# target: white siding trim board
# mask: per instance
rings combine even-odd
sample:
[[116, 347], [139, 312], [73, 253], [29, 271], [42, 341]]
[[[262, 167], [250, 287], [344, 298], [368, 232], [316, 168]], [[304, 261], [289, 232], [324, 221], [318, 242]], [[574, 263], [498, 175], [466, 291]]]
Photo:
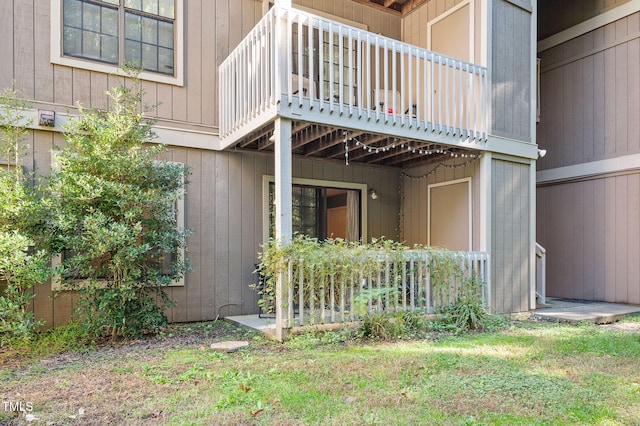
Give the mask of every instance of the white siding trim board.
[[636, 170], [640, 170], [640, 154], [633, 154], [624, 156], [603, 160], [551, 169], [538, 171], [536, 177], [536, 184], [544, 184], [585, 178], [607, 174], [626, 172]]
[[640, 11], [640, 0], [632, 0], [624, 4], [578, 24], [565, 30], [537, 42], [537, 51], [540, 52], [547, 50], [599, 28]]

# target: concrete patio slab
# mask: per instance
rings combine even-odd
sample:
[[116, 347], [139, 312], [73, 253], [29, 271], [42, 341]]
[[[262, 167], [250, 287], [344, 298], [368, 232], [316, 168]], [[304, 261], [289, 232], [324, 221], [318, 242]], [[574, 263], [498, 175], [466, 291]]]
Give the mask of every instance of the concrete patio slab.
[[261, 318], [256, 314], [254, 315], [247, 315], [233, 316], [225, 317], [225, 320], [229, 321], [254, 329], [259, 331], [271, 337], [275, 337], [276, 331], [275, 322], [275, 318]]
[[634, 314], [640, 314], [640, 306], [614, 303], [565, 300], [561, 299], [547, 298], [547, 306], [536, 309], [534, 313], [534, 317], [545, 320], [567, 322], [589, 322], [597, 324], [605, 324], [615, 322], [627, 316]]

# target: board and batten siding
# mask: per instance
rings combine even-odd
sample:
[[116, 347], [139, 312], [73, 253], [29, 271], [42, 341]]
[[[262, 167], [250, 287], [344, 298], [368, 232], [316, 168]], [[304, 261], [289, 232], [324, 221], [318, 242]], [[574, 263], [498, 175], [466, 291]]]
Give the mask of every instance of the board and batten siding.
[[538, 186], [537, 194], [538, 240], [547, 250], [547, 294], [551, 296], [589, 300], [640, 304], [640, 173], [636, 171], [589, 178], [574, 182]]
[[[480, 251], [480, 160], [476, 160], [463, 167], [456, 168], [438, 167], [435, 173], [423, 180], [413, 180], [404, 176], [402, 185], [404, 190], [403, 198], [402, 215], [403, 232], [402, 238], [408, 246], [428, 243], [428, 197], [429, 185], [448, 182], [471, 177], [472, 193], [471, 201], [472, 219], [472, 250]], [[427, 165], [410, 169], [404, 172], [409, 176], [422, 176], [432, 171], [437, 166]], [[465, 163], [459, 160], [447, 162], [450, 165]]]
[[[423, 48], [428, 49], [428, 23], [434, 20], [466, 0], [432, 0], [425, 3], [405, 16], [402, 21], [403, 41]], [[476, 2], [475, 8], [474, 27], [475, 31], [474, 38], [475, 43], [474, 50], [475, 63], [480, 63], [482, 37], [481, 18], [481, 9], [477, 0], [470, 0]]]
[[[263, 239], [263, 175], [274, 175], [274, 160], [272, 155], [243, 152], [222, 152], [176, 147], [163, 154], [161, 158], [186, 164], [191, 170], [185, 198], [185, 226], [194, 231], [188, 238], [187, 256], [194, 270], [187, 274], [184, 287], [168, 287], [168, 295], [178, 303], [167, 312], [170, 322], [207, 320], [230, 315], [257, 313], [257, 293], [248, 286], [256, 281], [253, 271]], [[359, 183], [375, 189], [379, 196], [375, 201], [368, 198], [368, 238], [397, 238], [400, 197], [398, 190], [399, 170], [362, 166], [293, 157], [293, 177], [331, 181]], [[70, 292], [59, 292], [53, 299], [50, 282], [36, 287], [33, 305], [37, 318], [45, 320], [49, 326], [65, 324], [69, 319], [77, 296]], [[51, 161], [51, 151], [54, 146], [64, 146], [64, 140], [59, 132], [33, 131], [25, 141], [30, 147], [23, 163], [28, 172], [37, 168], [39, 173], [49, 174]]]
[[538, 128], [538, 144], [548, 150], [549, 154], [538, 161], [538, 170], [550, 169], [612, 158], [624, 155], [640, 153], [640, 24], [640, 12], [623, 18], [554, 47], [539, 53], [541, 60], [541, 118]]
[[497, 0], [493, 2], [492, 19], [492, 41], [491, 74], [492, 81], [491, 98], [491, 128], [492, 134], [503, 137], [522, 141], [531, 142], [531, 75], [532, 71], [531, 56], [531, 12], [515, 5], [513, 1], [505, 0]]
[[[178, 52], [184, 59], [184, 87], [144, 80], [145, 103], [159, 106], [152, 114], [162, 126], [196, 130], [217, 134], [218, 118], [218, 67], [262, 17], [263, 7], [261, 0], [184, 0], [184, 23], [185, 39], [184, 52]], [[105, 107], [108, 99], [105, 93], [108, 89], [120, 84], [122, 79], [102, 72], [51, 64], [50, 59], [50, 33], [51, 9], [48, 0], [5, 0], [0, 3], [0, 48], [0, 88], [10, 87], [13, 80], [26, 99], [32, 101], [35, 107], [43, 107], [65, 113], [79, 102], [85, 107]], [[327, 13], [366, 24], [371, 31], [400, 39], [400, 17], [348, 0], [301, 0], [293, 2]]]
[[540, 24], [538, 30], [538, 39], [539, 41], [594, 17], [604, 12], [619, 6], [631, 0], [538, 0], [538, 21]]
[[531, 272], [530, 262], [531, 250], [529, 246], [530, 236], [530, 211], [532, 207], [530, 197], [530, 164], [493, 159], [491, 169], [491, 205], [492, 212], [491, 223], [491, 260], [492, 310], [497, 313], [520, 312], [528, 311], [530, 304], [530, 276]]

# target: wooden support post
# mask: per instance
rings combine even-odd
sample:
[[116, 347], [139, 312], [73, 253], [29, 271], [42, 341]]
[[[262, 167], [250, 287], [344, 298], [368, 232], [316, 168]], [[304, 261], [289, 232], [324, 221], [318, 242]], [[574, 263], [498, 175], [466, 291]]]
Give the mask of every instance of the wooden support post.
[[[275, 140], [275, 209], [276, 213], [275, 224], [275, 237], [278, 243], [284, 245], [290, 244], [292, 236], [292, 154], [291, 145], [292, 123], [289, 119], [277, 118], [275, 122], [274, 136]], [[288, 303], [290, 290], [286, 272], [282, 272], [277, 278], [276, 289], [276, 337], [280, 342], [286, 339], [287, 331], [291, 325], [291, 319], [288, 314], [289, 310], [285, 305]]]

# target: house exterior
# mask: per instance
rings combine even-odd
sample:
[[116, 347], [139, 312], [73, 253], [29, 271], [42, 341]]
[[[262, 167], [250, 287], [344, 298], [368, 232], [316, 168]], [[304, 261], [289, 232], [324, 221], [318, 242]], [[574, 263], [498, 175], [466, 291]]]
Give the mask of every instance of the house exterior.
[[[63, 144], [62, 125], [77, 105], [105, 107], [107, 89], [121, 83], [117, 66], [127, 61], [142, 62], [146, 69], [141, 75], [147, 103], [159, 105], [153, 115], [158, 141], [171, 146], [167, 159], [188, 165], [192, 171], [182, 212], [185, 226], [195, 231], [189, 238], [187, 254], [194, 270], [167, 292], [178, 304], [167, 313], [171, 322], [193, 321], [258, 312], [257, 295], [248, 285], [257, 281], [253, 274], [260, 246], [272, 235], [285, 239], [297, 230], [322, 238], [330, 236], [369, 241], [381, 237], [460, 250], [489, 252], [491, 259], [491, 309], [498, 313], [527, 311], [535, 307], [535, 173], [537, 160], [535, 90], [536, 1], [526, 0], [443, 0], [411, 1], [318, 0], [280, 1], [243, 0], [213, 3], [203, 0], [51, 0], [45, 8], [38, 0], [12, 0], [2, 3], [0, 87], [11, 86], [12, 79], [32, 105], [34, 118], [51, 111], [56, 113], [53, 126], [35, 124], [26, 142], [32, 147], [23, 167], [46, 175], [51, 169], [52, 149]], [[76, 299], [73, 293], [55, 291], [55, 282], [37, 288], [33, 306], [37, 317], [54, 326], [68, 322]]]
[[538, 162], [537, 183], [538, 241], [547, 251], [547, 294], [556, 297], [640, 304], [640, 213], [640, 140], [638, 128], [640, 121], [640, 1], [578, 2], [539, 1], [538, 56], [540, 60], [540, 120], [537, 131], [538, 144], [549, 153]]

